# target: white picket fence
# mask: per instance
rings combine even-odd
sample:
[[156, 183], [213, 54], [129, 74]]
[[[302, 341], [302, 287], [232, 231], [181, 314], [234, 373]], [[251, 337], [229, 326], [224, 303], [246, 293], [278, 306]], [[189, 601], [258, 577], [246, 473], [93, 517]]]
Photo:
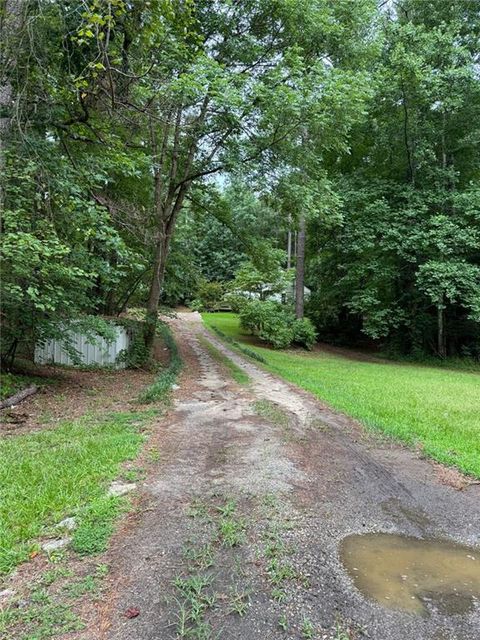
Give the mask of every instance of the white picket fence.
[[[88, 341], [86, 336], [80, 333], [75, 333], [71, 334], [71, 344], [77, 351], [83, 365], [112, 366], [119, 368], [125, 368], [124, 362], [117, 362], [117, 358], [122, 351], [128, 349], [130, 338], [129, 334], [124, 327], [116, 326], [114, 328], [116, 332], [116, 337], [112, 342], [108, 342], [100, 336], [95, 336], [95, 343], [92, 345], [92, 340]], [[70, 366], [75, 366], [67, 351], [63, 347], [63, 340], [50, 340], [42, 344], [38, 344], [35, 349], [34, 359], [37, 364], [58, 364]]]

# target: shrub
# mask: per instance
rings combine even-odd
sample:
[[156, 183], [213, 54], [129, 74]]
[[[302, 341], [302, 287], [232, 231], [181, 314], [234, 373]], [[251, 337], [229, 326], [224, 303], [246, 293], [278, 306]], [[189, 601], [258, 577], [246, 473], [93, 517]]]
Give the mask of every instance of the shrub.
[[293, 325], [293, 342], [304, 346], [310, 350], [316, 341], [317, 337], [317, 333], [310, 319], [306, 318], [296, 319]]
[[196, 298], [190, 302], [189, 306], [192, 311], [197, 311], [199, 312], [204, 310], [204, 306], [201, 300], [197, 298]]
[[202, 280], [199, 285], [196, 298], [190, 305], [193, 310], [202, 311], [214, 311], [221, 303], [224, 293], [224, 291], [222, 283], [214, 281], [210, 282], [205, 280]]
[[249, 299], [246, 295], [236, 292], [229, 292], [224, 296], [223, 300], [226, 304], [230, 306], [231, 310], [235, 313], [239, 314], [241, 311], [249, 301]]
[[278, 302], [270, 301], [262, 301], [257, 299], [246, 302], [240, 311], [240, 323], [242, 328], [257, 336], [262, 340], [269, 343], [275, 348], [281, 349], [289, 347], [293, 342], [310, 349], [315, 342], [317, 335], [311, 322], [308, 318], [296, 319], [291, 308]]
[[257, 299], [254, 299], [247, 302], [240, 311], [240, 324], [242, 328], [253, 334], [258, 334], [262, 329], [265, 322], [269, 316], [273, 316], [276, 312], [276, 307], [277, 303], [269, 301], [261, 301]]
[[284, 349], [288, 347], [293, 343], [294, 334], [291, 319], [286, 315], [277, 314], [267, 318], [258, 334], [259, 338], [271, 344], [275, 348], [280, 349]]

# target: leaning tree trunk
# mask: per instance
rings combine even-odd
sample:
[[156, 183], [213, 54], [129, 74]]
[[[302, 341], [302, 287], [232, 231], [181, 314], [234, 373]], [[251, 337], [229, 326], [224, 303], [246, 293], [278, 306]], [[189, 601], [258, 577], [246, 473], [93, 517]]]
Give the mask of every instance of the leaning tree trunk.
[[305, 251], [306, 229], [306, 224], [304, 215], [302, 215], [300, 219], [299, 229], [297, 239], [296, 267], [295, 286], [295, 310], [296, 318], [299, 319], [303, 318], [304, 314], [304, 286], [305, 264]]
[[153, 264], [153, 273], [150, 288], [145, 323], [144, 340], [146, 348], [150, 351], [152, 350], [158, 318], [158, 307], [164, 278], [166, 265], [166, 261], [168, 250], [168, 245], [166, 232], [164, 229], [160, 234], [155, 249], [155, 254]]
[[159, 235], [155, 249], [155, 254], [153, 264], [153, 271], [148, 300], [147, 307], [144, 335], [144, 341], [148, 352], [152, 352], [158, 318], [158, 308], [163, 285], [167, 261], [171, 240], [173, 236], [178, 215], [183, 205], [184, 199], [190, 187], [190, 183], [188, 182], [182, 185], [178, 191], [174, 204], [170, 203], [163, 208], [163, 212], [160, 216]]

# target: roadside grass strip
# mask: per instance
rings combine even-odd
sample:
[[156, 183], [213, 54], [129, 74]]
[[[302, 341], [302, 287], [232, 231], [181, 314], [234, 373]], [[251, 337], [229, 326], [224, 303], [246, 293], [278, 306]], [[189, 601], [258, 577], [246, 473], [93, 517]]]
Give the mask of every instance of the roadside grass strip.
[[231, 376], [238, 384], [245, 385], [250, 382], [249, 376], [227, 356], [218, 349], [205, 338], [203, 336], [199, 336], [198, 338], [203, 347], [206, 349], [213, 359], [228, 370]]
[[68, 516], [76, 516], [77, 526], [73, 534], [72, 546], [80, 554], [98, 553], [104, 550], [113, 528], [113, 523], [122, 508], [123, 499], [107, 495], [107, 485], [119, 475], [121, 463], [136, 458], [144, 438], [141, 429], [158, 412], [151, 410], [113, 413], [102, 416], [89, 416], [59, 424], [56, 428], [0, 439], [0, 570], [0, 574], [7, 574], [16, 566], [38, 552], [40, 538], [52, 535], [56, 524]]
[[217, 335], [236, 349], [248, 357], [263, 363], [267, 362], [260, 354], [253, 350], [241, 344], [230, 336], [225, 333], [217, 326], [212, 324], [213, 325], [207, 325], [207, 327], [211, 328]]
[[153, 383], [146, 388], [139, 396], [139, 402], [147, 404], [159, 401], [169, 405], [172, 386], [175, 384], [182, 367], [182, 362], [176, 342], [170, 329], [167, 324], [162, 322], [157, 328], [157, 332], [162, 338], [165, 345], [168, 349], [170, 354], [170, 359], [167, 367], [160, 369]]

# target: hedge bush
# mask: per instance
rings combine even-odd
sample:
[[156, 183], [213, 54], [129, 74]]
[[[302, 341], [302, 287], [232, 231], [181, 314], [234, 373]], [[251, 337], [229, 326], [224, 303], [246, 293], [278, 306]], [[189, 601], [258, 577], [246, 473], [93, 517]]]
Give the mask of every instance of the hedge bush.
[[200, 282], [197, 292], [197, 297], [191, 302], [190, 307], [195, 311], [215, 311], [221, 303], [223, 298], [224, 292], [223, 284], [221, 282], [204, 280]]
[[283, 349], [295, 343], [311, 349], [316, 340], [317, 334], [309, 318], [296, 319], [292, 309], [278, 302], [272, 301], [251, 300], [242, 307], [239, 314], [241, 327], [276, 348]]

